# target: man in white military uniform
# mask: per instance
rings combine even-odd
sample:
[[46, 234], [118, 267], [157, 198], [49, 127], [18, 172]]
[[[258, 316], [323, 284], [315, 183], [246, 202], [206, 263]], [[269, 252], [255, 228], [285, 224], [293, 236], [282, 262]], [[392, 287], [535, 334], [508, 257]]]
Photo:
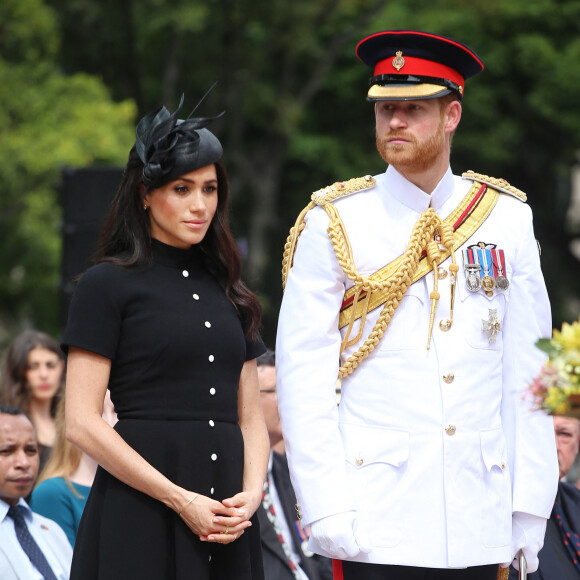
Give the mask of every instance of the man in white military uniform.
[[[447, 38], [415, 31], [384, 31], [365, 38], [357, 45], [357, 56], [374, 70], [367, 99], [375, 102], [377, 148], [389, 166], [385, 174], [342, 182], [316, 192], [290, 234], [284, 260], [285, 293], [280, 314], [277, 342], [278, 401], [292, 478], [304, 524], [311, 526], [310, 549], [335, 559], [335, 579], [358, 580], [409, 578], [495, 580], [499, 564], [507, 567], [522, 549], [530, 571], [535, 570], [556, 491], [558, 470], [551, 418], [533, 410], [522, 395], [540, 367], [544, 356], [533, 346], [537, 338], [551, 336], [550, 309], [526, 196], [507, 182], [472, 173], [453, 176], [449, 164], [452, 135], [460, 120], [465, 80], [484, 69], [479, 57], [467, 47]], [[342, 378], [342, 399], [336, 407], [335, 388], [337, 376]]]

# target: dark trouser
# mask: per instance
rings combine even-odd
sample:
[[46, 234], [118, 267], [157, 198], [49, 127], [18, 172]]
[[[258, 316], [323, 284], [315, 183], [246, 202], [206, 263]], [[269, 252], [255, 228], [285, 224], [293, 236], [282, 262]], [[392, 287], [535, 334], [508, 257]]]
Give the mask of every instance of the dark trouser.
[[471, 567], [463, 569], [441, 569], [425, 568], [390, 565], [369, 564], [354, 562], [342, 561], [343, 580], [496, 580], [498, 568], [497, 564], [482, 566]]

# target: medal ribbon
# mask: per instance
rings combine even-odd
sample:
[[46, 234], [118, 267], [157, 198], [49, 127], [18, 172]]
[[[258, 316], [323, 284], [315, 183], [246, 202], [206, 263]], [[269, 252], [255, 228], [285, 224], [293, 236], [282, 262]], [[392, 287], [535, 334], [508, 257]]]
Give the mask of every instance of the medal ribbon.
[[494, 269], [498, 271], [498, 276], [501, 270], [501, 275], [506, 276], [505, 259], [504, 250], [500, 249], [494, 249], [492, 258], [493, 260]]
[[493, 274], [494, 279], [497, 280], [497, 278], [499, 274], [499, 269], [497, 268], [496, 259], [494, 259], [495, 252], [498, 251], [494, 248], [493, 247], [490, 251], [491, 255], [491, 267]]
[[478, 248], [470, 248], [469, 251], [475, 266], [480, 266], [476, 270], [479, 277], [481, 280], [483, 277], [483, 262], [482, 257]]
[[490, 276], [490, 261], [488, 260], [489, 256], [486, 249], [478, 248], [477, 251], [478, 258], [481, 265], [480, 276], [482, 280], [486, 276]]
[[491, 249], [487, 248], [484, 251], [485, 260], [486, 268], [488, 275], [495, 279], [497, 277], [494, 272], [492, 255], [491, 253]]

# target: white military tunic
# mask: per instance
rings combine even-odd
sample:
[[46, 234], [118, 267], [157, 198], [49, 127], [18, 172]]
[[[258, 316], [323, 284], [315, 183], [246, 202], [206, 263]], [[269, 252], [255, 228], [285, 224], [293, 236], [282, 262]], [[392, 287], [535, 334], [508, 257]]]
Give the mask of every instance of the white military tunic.
[[[354, 557], [355, 561], [439, 568], [472, 566], [511, 561], [511, 515], [518, 511], [549, 518], [559, 477], [551, 417], [533, 411], [522, 395], [542, 364], [543, 354], [533, 345], [537, 338], [551, 336], [551, 315], [528, 205], [503, 193], [488, 219], [456, 253], [458, 273], [453, 326], [445, 333], [437, 323], [450, 315], [450, 276], [439, 280], [440, 293], [430, 350], [427, 343], [433, 272], [410, 286], [377, 347], [342, 384], [342, 399], [337, 409], [335, 391], [342, 332], [338, 330], [338, 317], [344, 293], [351, 285], [337, 261], [327, 233], [329, 219], [323, 208], [315, 208], [306, 215], [306, 227], [299, 238], [280, 313], [277, 341], [278, 400], [293, 484], [303, 513], [303, 525], [346, 510], [355, 510], [373, 550]], [[389, 167], [385, 174], [376, 177], [376, 187], [334, 201], [351, 241], [355, 265], [361, 275], [370, 275], [405, 252], [413, 226], [430, 205], [444, 220], [464, 197], [473, 183], [447, 172], [430, 196]], [[509, 290], [488, 295], [467, 291], [461, 250], [480, 241], [504, 249]], [[503, 326], [494, 343], [482, 328], [494, 308]], [[382, 307], [369, 312], [361, 341], [343, 352], [343, 360], [355, 351], [369, 334]], [[323, 550], [311, 540], [311, 550], [326, 555]], [[450, 257], [440, 266], [449, 270]], [[350, 336], [356, 336], [358, 321]]]

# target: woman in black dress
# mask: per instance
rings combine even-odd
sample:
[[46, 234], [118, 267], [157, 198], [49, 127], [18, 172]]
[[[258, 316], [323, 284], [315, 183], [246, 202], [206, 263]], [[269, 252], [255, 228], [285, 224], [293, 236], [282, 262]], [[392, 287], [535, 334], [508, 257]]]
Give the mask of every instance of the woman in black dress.
[[[240, 257], [229, 230], [227, 214], [228, 185], [219, 140], [205, 127], [211, 119], [177, 120], [180, 107], [171, 116], [164, 106], [144, 117], [137, 127], [137, 137], [100, 241], [97, 263], [82, 276], [72, 299], [62, 347], [68, 351], [66, 390], [67, 437], [100, 463], [77, 535], [70, 579], [253, 580], [263, 578], [258, 525], [254, 514], [260, 502], [268, 457], [268, 439], [260, 404], [255, 358], [265, 350], [258, 336], [261, 309], [256, 297], [240, 282]], [[100, 416], [107, 386], [119, 418], [114, 430]]]

